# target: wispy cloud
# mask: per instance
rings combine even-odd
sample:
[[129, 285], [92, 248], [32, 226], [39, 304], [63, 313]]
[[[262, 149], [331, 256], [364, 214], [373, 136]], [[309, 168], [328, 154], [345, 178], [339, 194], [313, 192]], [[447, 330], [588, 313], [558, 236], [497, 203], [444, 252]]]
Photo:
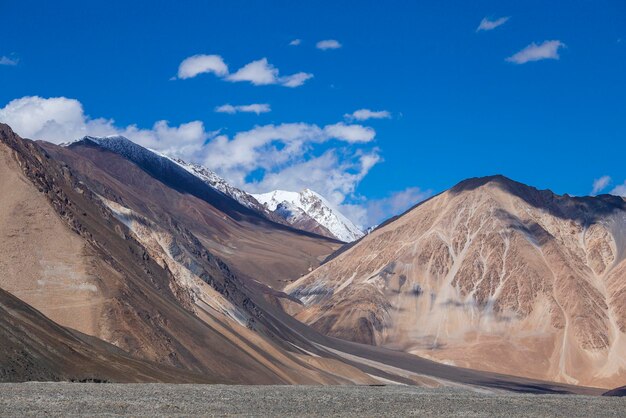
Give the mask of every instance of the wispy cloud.
[[362, 142], [368, 142], [375, 138], [375, 131], [371, 128], [356, 124], [347, 125], [340, 121], [339, 123], [328, 125], [323, 129], [329, 138], [336, 138], [344, 141], [353, 143]]
[[346, 125], [342, 123], [327, 125], [323, 127], [314, 124], [300, 123], [284, 123], [277, 125], [272, 124], [256, 127], [247, 131], [240, 132], [231, 138], [225, 135], [218, 136], [207, 145], [206, 161], [208, 166], [223, 173], [229, 174], [229, 177], [241, 183], [249, 173], [259, 168], [268, 169], [275, 169], [289, 161], [301, 158], [309, 149], [311, 145], [323, 143], [333, 139], [349, 144], [365, 143], [373, 140], [376, 132], [371, 128], [358, 125]]
[[545, 41], [540, 44], [532, 43], [520, 51], [510, 57], [506, 58], [506, 61], [518, 64], [522, 64], [533, 61], [537, 61], [547, 59], [559, 59], [559, 48], [565, 47], [565, 44], [558, 40], [552, 40], [548, 41]]
[[295, 39], [289, 42], [290, 47], [291, 46], [297, 46], [301, 44], [301, 39]]
[[236, 72], [228, 76], [227, 80], [235, 82], [243, 81], [247, 81], [255, 85], [260, 85], [279, 84], [288, 87], [297, 87], [303, 85], [305, 81], [313, 77], [314, 75], [302, 72], [287, 76], [279, 76], [279, 70], [269, 63], [267, 59], [264, 58], [245, 65]]
[[626, 197], [626, 181], [622, 184], [618, 185], [610, 191], [610, 194], [618, 196]]
[[18, 64], [19, 60], [20, 59], [14, 58], [10, 58], [6, 56], [1, 56], [0, 59], [0, 65], [11, 66], [15, 66]]
[[602, 191], [602, 190], [606, 189], [611, 182], [611, 177], [607, 175], [606, 175], [594, 180], [591, 195], [595, 195]]
[[345, 114], [344, 118], [348, 120], [353, 120], [364, 121], [370, 119], [387, 119], [391, 118], [391, 113], [385, 110], [379, 111], [373, 111], [369, 109], [359, 109], [350, 114]]
[[226, 77], [230, 81], [247, 81], [255, 85], [259, 85], [276, 84], [278, 78], [279, 70], [272, 65], [268, 63], [267, 59], [264, 58], [259, 60], [251, 62], [247, 64], [236, 72]]
[[327, 39], [329, 40], [324, 40], [317, 42], [316, 47], [317, 48], [321, 50], [338, 49], [342, 47], [342, 44], [336, 40], [332, 39]]
[[215, 112], [222, 113], [234, 114], [240, 112], [255, 113], [258, 115], [262, 113], [266, 113], [271, 111], [271, 108], [269, 104], [260, 104], [240, 105], [234, 106], [230, 104], [225, 104], [215, 108]]
[[280, 84], [286, 87], [298, 87], [304, 84], [309, 79], [313, 78], [313, 74], [303, 72], [299, 72], [292, 75], [281, 77], [277, 79], [278, 84]]
[[414, 205], [433, 195], [431, 190], [424, 190], [418, 187], [409, 187], [407, 189], [393, 193], [386, 197], [381, 199], [374, 199], [370, 200], [366, 203], [367, 213], [367, 226], [374, 226], [391, 217], [402, 213]]
[[506, 23], [510, 18], [511, 17], [501, 17], [493, 20], [489, 18], [485, 17], [481, 21], [479, 25], [476, 30], [476, 32], [483, 31], [489, 31], [494, 29]]
[[234, 73], [230, 73], [228, 67], [221, 56], [217, 55], [194, 55], [183, 60], [179, 66], [178, 73], [178, 79], [185, 79], [192, 78], [204, 73], [212, 73], [219, 77], [232, 82], [249, 82], [254, 85], [267, 85], [276, 84], [288, 87], [298, 87], [302, 85], [309, 79], [314, 76], [309, 73], [301, 72], [285, 76], [280, 76], [278, 69], [268, 62], [266, 58], [250, 62], [239, 69]]

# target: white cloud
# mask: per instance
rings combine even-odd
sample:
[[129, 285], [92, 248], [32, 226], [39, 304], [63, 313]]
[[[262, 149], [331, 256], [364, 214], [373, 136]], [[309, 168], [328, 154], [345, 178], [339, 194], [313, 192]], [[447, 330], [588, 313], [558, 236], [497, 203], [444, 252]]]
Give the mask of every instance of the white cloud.
[[308, 79], [313, 78], [313, 74], [301, 72], [292, 75], [279, 78], [279, 83], [286, 87], [298, 87], [304, 84]]
[[417, 187], [411, 187], [401, 191], [393, 193], [386, 198], [369, 200], [366, 204], [367, 222], [367, 226], [372, 226], [377, 225], [393, 216], [400, 214], [416, 204], [424, 200], [432, 195], [431, 190], [423, 190]]
[[234, 185], [253, 192], [263, 192], [278, 188], [298, 191], [308, 187], [319, 192], [357, 223], [364, 225], [367, 220], [367, 206], [352, 202], [357, 185], [381, 159], [378, 149], [365, 145], [375, 139], [374, 129], [362, 125], [339, 123], [322, 126], [304, 123], [288, 123], [259, 126], [230, 136], [206, 130], [202, 121], [193, 121], [174, 126], [163, 120], [155, 122], [151, 128], [143, 129], [135, 125], [117, 126], [114, 120], [105, 118], [93, 118], [85, 114], [82, 104], [77, 100], [63, 97], [47, 98], [32, 96], [14, 100], [0, 110], [0, 121], [8, 124], [21, 136], [33, 139], [41, 139], [56, 143], [66, 142], [86, 136], [122, 135], [143, 146], [193, 162], [203, 164], [217, 172]]
[[255, 113], [258, 115], [262, 113], [266, 113], [271, 111], [271, 108], [269, 104], [260, 104], [240, 105], [234, 106], [230, 104], [225, 104], [215, 108], [215, 112], [222, 113], [234, 114], [238, 112], [242, 112]]
[[[350, 198], [359, 182], [380, 159], [378, 149], [367, 151], [357, 148], [358, 144], [373, 140], [375, 135], [374, 130], [358, 125], [344, 125], [338, 128], [338, 124], [321, 127], [315, 124], [297, 123], [285, 123], [278, 125], [270, 125], [258, 126], [250, 130], [238, 133], [231, 137], [219, 135], [208, 142], [202, 163], [214, 170], [240, 188], [253, 192], [265, 192], [276, 189], [299, 191], [307, 187], [320, 193], [341, 210], [349, 210], [353, 216], [359, 211], [346, 205], [346, 199]], [[344, 143], [337, 148], [329, 148], [320, 155], [316, 155], [317, 146], [334, 138]], [[259, 178], [249, 178], [250, 173], [263, 173]], [[361, 219], [354, 222], [365, 221], [362, 216], [358, 215]]]
[[187, 58], [180, 63], [178, 71], [178, 78], [183, 79], [192, 78], [203, 73], [213, 73], [218, 76], [222, 77], [228, 74], [228, 68], [220, 55], [201, 55], [195, 55]]
[[301, 72], [289, 76], [279, 77], [279, 70], [269, 63], [266, 57], [262, 59], [248, 63], [246, 65], [227, 77], [227, 80], [235, 82], [247, 81], [255, 85], [260, 85], [279, 84], [288, 87], [297, 87], [302, 85], [307, 80], [314, 76], [311, 74]]
[[328, 39], [330, 40], [324, 40], [317, 42], [316, 47], [317, 48], [321, 50], [336, 49], [338, 49], [342, 47], [341, 43], [340, 43], [336, 40], [332, 39]]
[[510, 18], [511, 17], [503, 17], [492, 20], [486, 17], [481, 20], [481, 21], [476, 31], [489, 31], [494, 29], [502, 25], [507, 22]]
[[606, 175], [594, 180], [591, 194], [594, 195], [598, 194], [601, 191], [605, 189], [609, 185], [611, 181], [611, 177], [607, 175]]
[[358, 225], [363, 227], [367, 220], [367, 209], [361, 205], [347, 203], [347, 198], [355, 193], [356, 188], [360, 182], [368, 173], [373, 166], [381, 160], [377, 149], [367, 152], [356, 152], [346, 157], [336, 150], [327, 151], [320, 156], [288, 166], [281, 170], [274, 171], [264, 176], [262, 180], [245, 184], [245, 188], [253, 192], [265, 192], [277, 189], [299, 191], [305, 188], [309, 188], [321, 194], [344, 214]]
[[375, 136], [375, 131], [371, 128], [355, 124], [351, 125], [347, 125], [341, 122], [335, 124], [326, 126], [324, 130], [328, 137], [335, 138], [348, 142], [370, 142]]
[[540, 44], [532, 43], [520, 51], [510, 57], [506, 58], [506, 61], [518, 64], [522, 64], [533, 61], [537, 61], [547, 59], [559, 59], [558, 49], [565, 46], [565, 44], [558, 40], [551, 40], [549, 41], [545, 41]]
[[624, 183], [617, 186], [610, 191], [610, 194], [618, 196], [626, 197], [626, 180]]
[[390, 112], [385, 110], [379, 111], [373, 111], [369, 109], [360, 109], [350, 114], [345, 114], [344, 117], [349, 120], [353, 120], [364, 121], [370, 119], [386, 119], [391, 118]]
[[292, 40], [289, 44], [291, 46], [297, 46], [301, 44], [301, 39], [296, 39]]
[[118, 135], [123, 135], [144, 146], [187, 159], [191, 158], [202, 149], [204, 142], [217, 133], [205, 131], [202, 121], [194, 121], [177, 126], [169, 126], [168, 121], [158, 121], [149, 129], [141, 129], [134, 125], [123, 127], [116, 126], [114, 120], [103, 118], [91, 118], [85, 114], [81, 103], [77, 100], [63, 97], [49, 98], [43, 98], [36, 96], [28, 96], [9, 102], [5, 107], [0, 109], [0, 121], [8, 124], [21, 136], [32, 139], [49, 141], [55, 143], [69, 142], [87, 135], [95, 136]]
[[30, 96], [13, 100], [0, 110], [0, 121], [8, 124], [21, 136], [33, 139], [41, 139], [57, 143], [81, 137], [88, 134], [104, 135], [116, 133], [110, 120], [102, 119], [89, 119], [84, 115], [82, 105], [79, 101], [62, 97], [51, 98], [47, 99], [35, 96]]
[[179, 66], [178, 73], [178, 79], [185, 79], [192, 78], [203, 73], [213, 73], [220, 78], [233, 82], [249, 82], [255, 85], [269, 85], [276, 84], [288, 87], [298, 87], [302, 85], [309, 79], [313, 77], [313, 74], [301, 72], [286, 76], [280, 76], [278, 69], [268, 62], [267, 58], [263, 58], [259, 60], [253, 61], [243, 66], [234, 73], [230, 73], [228, 67], [220, 55], [194, 55], [183, 60]]
[[16, 66], [18, 63], [20, 61], [16, 58], [10, 58], [6, 56], [1, 56], [0, 59], [0, 65], [11, 66]]
[[273, 170], [292, 160], [302, 157], [312, 144], [320, 144], [331, 139], [335, 139], [348, 143], [368, 142], [374, 139], [375, 133], [373, 129], [359, 125], [348, 125], [342, 124], [328, 125], [322, 128], [314, 124], [298, 123], [282, 123], [284, 124], [258, 126], [250, 130], [237, 133], [232, 138], [222, 135], [215, 138], [207, 144], [207, 156], [205, 161], [208, 167], [215, 169], [224, 174], [231, 173], [230, 178], [236, 178], [240, 181], [249, 173], [259, 168]]
[[266, 58], [251, 62], [247, 64], [236, 72], [228, 76], [227, 79], [231, 81], [248, 81], [255, 85], [260, 85], [275, 84], [278, 77], [279, 71], [273, 65], [269, 64]]
[[197, 155], [201, 154], [204, 149], [204, 143], [209, 139], [217, 135], [219, 131], [206, 131], [203, 122], [199, 121], [193, 121], [181, 124], [178, 126], [169, 126], [168, 121], [162, 120], [154, 123], [151, 129], [141, 129], [134, 125], [126, 126], [115, 133], [124, 136], [143, 146], [162, 152], [168, 155], [178, 157], [188, 161], [194, 161]]

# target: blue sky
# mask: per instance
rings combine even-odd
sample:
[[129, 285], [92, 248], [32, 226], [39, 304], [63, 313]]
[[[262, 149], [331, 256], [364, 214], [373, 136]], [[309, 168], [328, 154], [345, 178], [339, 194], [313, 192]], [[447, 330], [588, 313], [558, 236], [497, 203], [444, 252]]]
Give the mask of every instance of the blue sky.
[[[3, 19], [0, 58], [0, 119], [11, 123], [21, 134], [60, 142], [82, 133], [121, 133], [140, 143], [208, 165], [238, 185], [255, 192], [277, 187], [318, 189], [362, 226], [377, 222], [417, 200], [450, 187], [465, 178], [500, 173], [536, 187], [578, 195], [592, 193], [594, 179], [610, 176], [597, 184], [600, 192], [626, 193], [626, 3], [622, 1], [483, 1], [295, 2], [291, 1], [135, 2], [35, 2], [0, 2]], [[198, 54], [219, 57], [229, 72], [215, 70], [215, 62], [185, 69], [210, 71], [185, 78], [178, 73], [184, 60]], [[215, 108], [227, 104], [234, 106], [268, 105], [241, 109], [271, 111], [220, 113]], [[361, 120], [344, 116], [365, 108], [386, 117]], [[322, 40], [336, 40], [340, 48], [320, 50], [315, 45]], [[262, 58], [248, 71], [237, 71]], [[476, 31], [484, 18], [488, 29]]]

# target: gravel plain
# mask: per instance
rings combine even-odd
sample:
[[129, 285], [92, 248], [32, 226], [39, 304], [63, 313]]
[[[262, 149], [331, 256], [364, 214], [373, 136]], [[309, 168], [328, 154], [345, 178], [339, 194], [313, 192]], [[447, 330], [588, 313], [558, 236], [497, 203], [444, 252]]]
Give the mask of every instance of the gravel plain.
[[0, 384], [0, 416], [12, 417], [19, 416], [216, 416], [387, 416], [489, 416], [512, 417], [522, 416], [571, 417], [626, 417], [626, 398], [580, 396], [576, 395], [535, 395], [502, 393], [498, 394], [457, 388], [426, 389], [406, 386], [369, 387], [365, 386], [242, 386], [208, 385], [49, 383], [23, 383], [19, 384]]

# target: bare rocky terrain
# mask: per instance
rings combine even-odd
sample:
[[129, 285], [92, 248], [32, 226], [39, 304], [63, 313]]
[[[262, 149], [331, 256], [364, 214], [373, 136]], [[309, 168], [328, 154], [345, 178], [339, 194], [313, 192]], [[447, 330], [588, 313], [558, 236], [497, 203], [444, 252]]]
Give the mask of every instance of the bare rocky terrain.
[[468, 179], [381, 226], [358, 242], [344, 248], [333, 259], [285, 289], [308, 306], [296, 316], [319, 331], [339, 338], [401, 350], [452, 365], [548, 380], [609, 388], [626, 383], [626, 202], [618, 196], [573, 197], [536, 189], [500, 176]]
[[[129, 158], [94, 145], [76, 143], [66, 148], [19, 138], [8, 126], [0, 124], [0, 289], [0, 308], [4, 313], [0, 321], [0, 378], [4, 382], [53, 381], [125, 383], [183, 383], [335, 385], [402, 384], [433, 388], [460, 387], [528, 393], [598, 395], [606, 391], [597, 387], [587, 387], [462, 368], [437, 362], [401, 350], [344, 340], [325, 335], [291, 317], [305, 307], [300, 302], [282, 291], [284, 285], [316, 267], [340, 244], [336, 241], [270, 221], [190, 174], [175, 163], [134, 145]], [[601, 245], [599, 254], [609, 255]]]
[[0, 416], [92, 416], [97, 415], [118, 416], [293, 416], [478, 416], [511, 417], [626, 417], [626, 398], [594, 397], [575, 395], [530, 395], [495, 393], [455, 388], [429, 389], [405, 386], [370, 387], [366, 386], [236, 386], [215, 385], [115, 384], [25, 383], [25, 384], [0, 384]]

